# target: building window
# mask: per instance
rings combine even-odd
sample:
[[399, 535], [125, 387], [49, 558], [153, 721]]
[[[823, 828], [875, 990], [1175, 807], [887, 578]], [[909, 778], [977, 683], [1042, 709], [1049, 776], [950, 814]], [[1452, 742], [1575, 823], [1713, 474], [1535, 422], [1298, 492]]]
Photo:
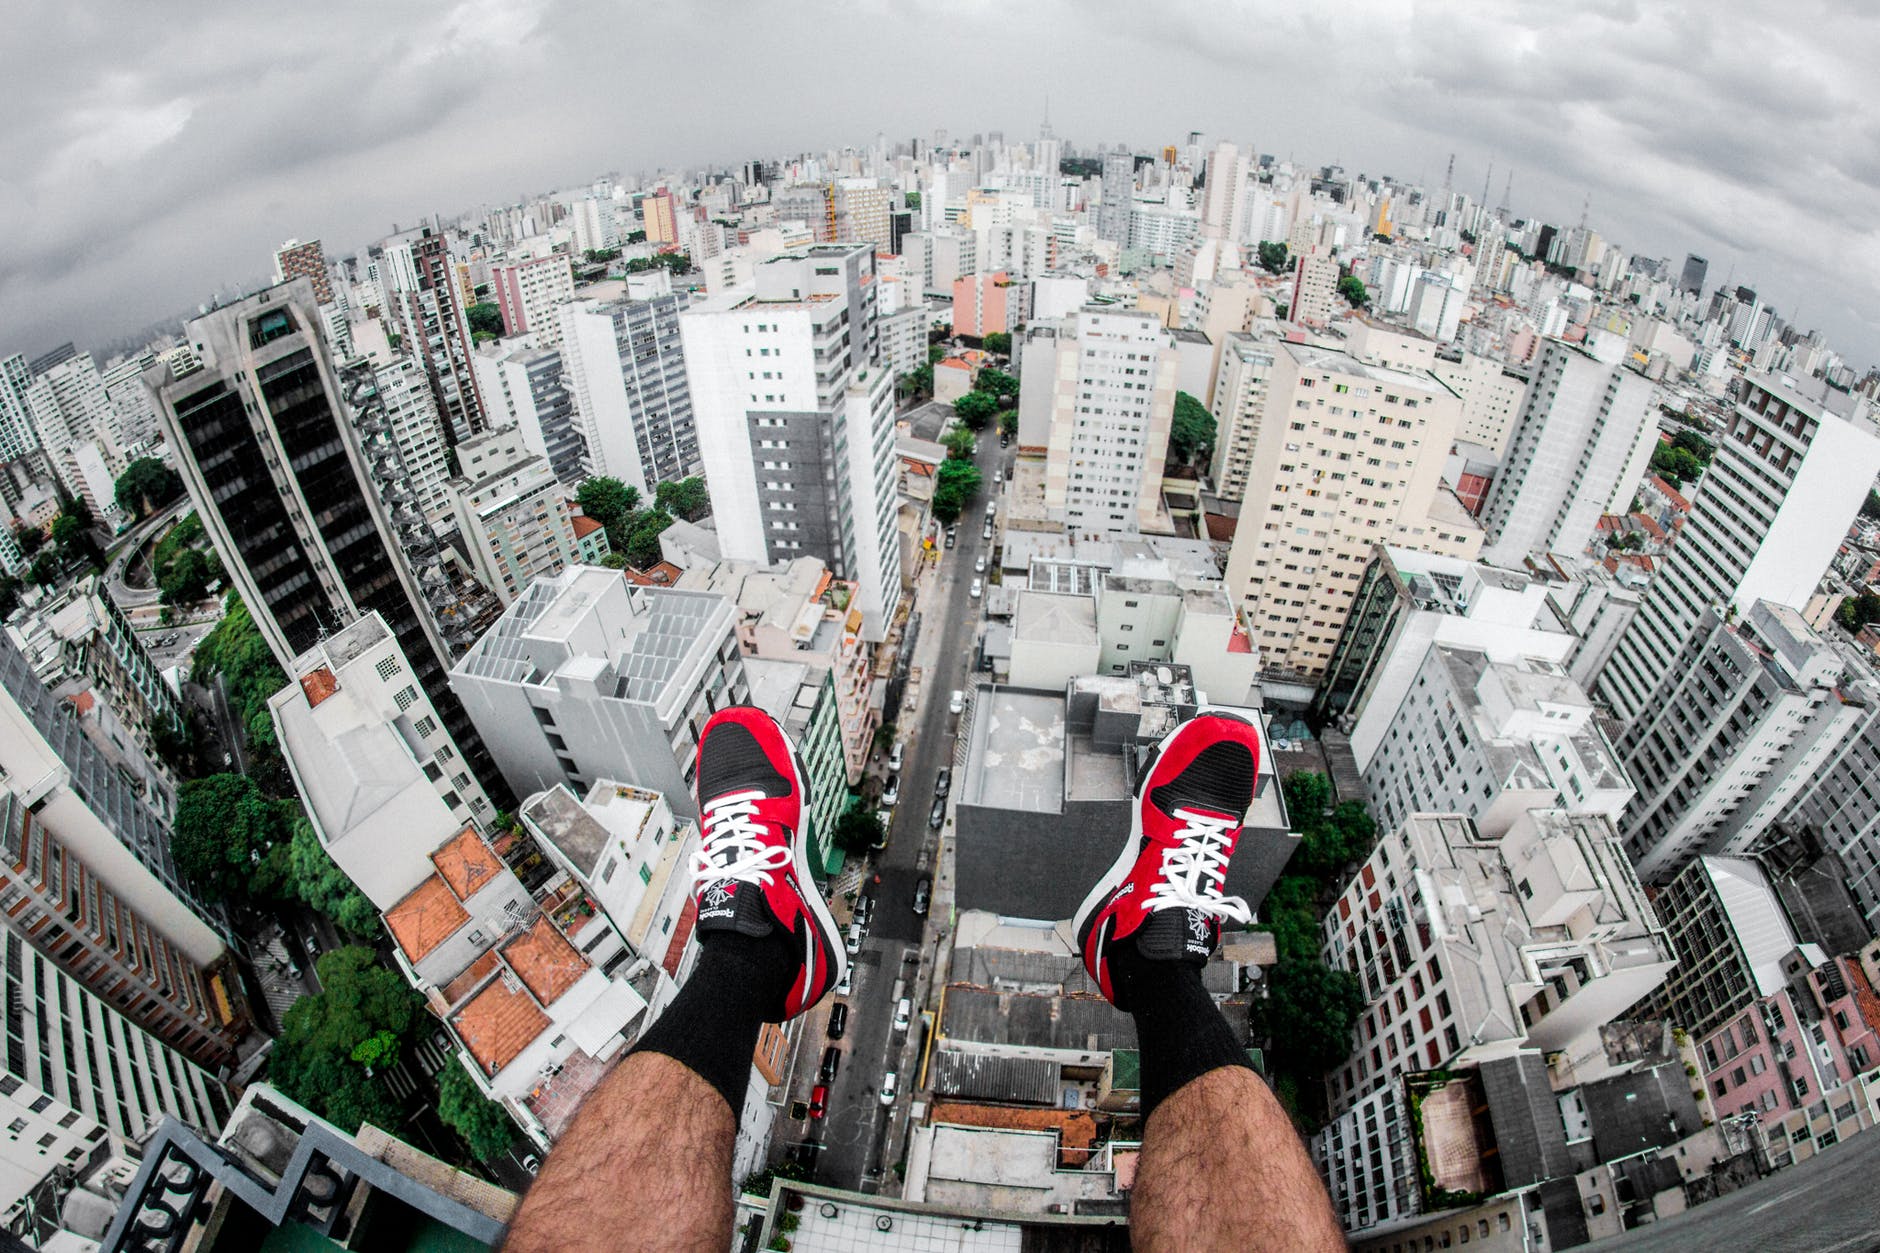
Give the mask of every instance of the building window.
[[418, 697], [415, 687], [410, 684], [395, 693], [395, 703], [400, 712], [408, 710], [416, 701]]
[[394, 657], [388, 657], [381, 660], [376, 664], [375, 671], [380, 681], [390, 681], [399, 671], [399, 661]]
[[435, 719], [427, 715], [419, 720], [414, 725], [414, 729], [419, 736], [427, 738], [436, 732], [437, 726]]

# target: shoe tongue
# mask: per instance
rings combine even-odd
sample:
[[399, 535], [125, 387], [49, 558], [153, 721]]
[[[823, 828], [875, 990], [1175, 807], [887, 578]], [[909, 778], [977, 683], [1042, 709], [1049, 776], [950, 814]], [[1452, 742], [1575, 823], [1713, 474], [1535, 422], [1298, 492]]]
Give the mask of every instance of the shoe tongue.
[[1214, 926], [1211, 919], [1200, 911], [1186, 908], [1175, 908], [1155, 911], [1133, 936], [1140, 956], [1150, 961], [1205, 961], [1213, 952]]
[[717, 931], [732, 931], [746, 936], [761, 937], [770, 934], [775, 928], [775, 923], [761, 887], [741, 880], [724, 879], [703, 882], [698, 895], [698, 918], [696, 929], [702, 935]]

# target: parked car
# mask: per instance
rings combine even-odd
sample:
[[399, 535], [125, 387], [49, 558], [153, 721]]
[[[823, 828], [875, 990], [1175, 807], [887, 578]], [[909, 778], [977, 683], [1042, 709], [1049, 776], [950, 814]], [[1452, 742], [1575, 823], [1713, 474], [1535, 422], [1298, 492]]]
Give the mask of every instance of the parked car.
[[885, 806], [891, 806], [897, 803], [899, 798], [898, 791], [898, 775], [891, 774], [886, 780], [879, 798], [881, 804]]
[[836, 985], [836, 994], [840, 996], [846, 996], [851, 994], [853, 986], [853, 978], [855, 971], [855, 967], [851, 965], [844, 969], [843, 975]]
[[897, 740], [892, 747], [889, 757], [889, 766], [890, 770], [897, 773], [902, 769], [905, 743]]
[[983, 574], [986, 568], [987, 560], [986, 556], [982, 553], [976, 557], [974, 568], [975, 574]]
[[955, 527], [949, 527], [945, 534], [944, 548], [950, 549], [955, 548], [957, 532]]
[[1008, 433], [1002, 432], [1000, 436], [999, 443], [1001, 448], [1009, 447], [1010, 437]]
[[866, 929], [873, 907], [873, 897], [866, 895], [860, 895], [856, 900], [853, 913], [852, 922]]
[[993, 521], [989, 518], [982, 530], [982, 539], [987, 540], [991, 540], [993, 536]]
[[534, 1154], [527, 1154], [522, 1157], [521, 1162], [522, 1168], [533, 1177], [539, 1174], [541, 1163], [540, 1158]]
[[898, 1034], [907, 1032], [911, 1018], [911, 1000], [903, 996], [897, 1003], [895, 1010], [893, 1022], [893, 1031]]
[[974, 578], [970, 586], [969, 593], [970, 598], [977, 599], [981, 598], [983, 587], [983, 581], [979, 578]]
[[839, 1001], [832, 1006], [828, 1023], [827, 1034], [830, 1039], [841, 1039], [845, 1032], [849, 1009], [847, 1004]]
[[936, 798], [931, 808], [929, 820], [930, 828], [937, 829], [943, 825], [946, 817], [946, 802], [944, 798]]
[[827, 1085], [818, 1084], [813, 1089], [809, 1106], [809, 1115], [812, 1120], [821, 1120], [826, 1114], [828, 1091]]
[[827, 1046], [822, 1055], [819, 1071], [819, 1081], [826, 1084], [835, 1081], [841, 1063], [842, 1051], [834, 1045]]
[[1004, 481], [1003, 469], [995, 469], [994, 481], [995, 485], [1001, 485]]
[[930, 875], [921, 875], [916, 883], [912, 903], [912, 910], [918, 915], [926, 915], [929, 911], [931, 900], [932, 880]]
[[949, 710], [951, 714], [957, 715], [963, 712], [965, 695], [962, 690], [955, 689], [951, 692], [949, 700]]
[[879, 1094], [880, 1103], [885, 1106], [891, 1106], [894, 1102], [897, 1093], [898, 1081], [897, 1072], [889, 1071], [884, 1075]]
[[852, 956], [858, 953], [864, 936], [864, 930], [861, 925], [852, 923], [848, 931], [845, 944], [846, 952]]
[[988, 499], [985, 512], [988, 519], [993, 519], [996, 515], [997, 504], [996, 499]]
[[935, 784], [935, 796], [945, 798], [950, 790], [951, 777], [952, 773], [951, 767], [943, 767], [937, 772]]
[[877, 851], [887, 848], [892, 831], [894, 809], [891, 806], [877, 809], [876, 816], [881, 832], [881, 838], [870, 847]]

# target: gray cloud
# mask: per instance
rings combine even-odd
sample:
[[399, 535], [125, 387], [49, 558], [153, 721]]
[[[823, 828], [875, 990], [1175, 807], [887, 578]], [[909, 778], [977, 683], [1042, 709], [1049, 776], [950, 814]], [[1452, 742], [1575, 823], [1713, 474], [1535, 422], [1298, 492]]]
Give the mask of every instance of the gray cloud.
[[27, 0], [0, 55], [0, 351], [35, 351], [67, 337], [98, 344], [262, 275], [282, 238], [320, 236], [341, 253], [432, 212], [453, 213], [616, 170], [636, 172], [928, 134], [935, 128], [1030, 135], [1049, 95], [1055, 130], [1075, 141], [1162, 145], [1198, 128], [1302, 160], [1435, 181], [1453, 150], [1459, 186], [1476, 194], [1487, 163], [1515, 173], [1515, 211], [1572, 223], [1587, 195], [1600, 233], [1634, 251], [1673, 256], [1696, 250], [1807, 324], [1819, 324], [1856, 363], [1880, 359], [1880, 239], [1869, 225], [1880, 182], [1880, 94], [1858, 56], [1880, 44], [1880, 22], [1818, 0], [1769, 7], [1736, 0], [1697, 5], [1602, 3], [1412, 4], [1366, 0], [1316, 7], [1251, 0], [1082, 0], [758, 4], [742, 0], [634, 7], [600, 0], [464, 0], [450, 8], [344, 0], [317, 6], [261, 6], [226, 0], [183, 6], [94, 6]]

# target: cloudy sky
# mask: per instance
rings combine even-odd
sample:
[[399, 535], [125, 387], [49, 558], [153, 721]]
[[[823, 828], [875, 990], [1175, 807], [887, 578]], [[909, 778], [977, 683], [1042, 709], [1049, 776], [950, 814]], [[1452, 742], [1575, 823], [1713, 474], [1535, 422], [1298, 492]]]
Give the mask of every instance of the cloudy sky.
[[1011, 138], [1033, 135], [1048, 93], [1054, 130], [1076, 145], [1123, 140], [1147, 150], [1199, 130], [1300, 160], [1439, 183], [1448, 153], [1456, 153], [1458, 187], [1477, 195], [1492, 160], [1495, 201], [1512, 167], [1514, 211], [1571, 225], [1590, 194], [1594, 228], [1635, 252], [1708, 255], [1713, 283], [1732, 273], [1803, 325], [1819, 325], [1858, 368], [1880, 361], [1880, 83], [1866, 62], [1880, 45], [1880, 21], [1844, 4], [1510, 0], [1457, 3], [1345, 0], [1336, 5], [1225, 0], [951, 0], [611, 3], [600, 0], [383, 0], [276, 5], [210, 0], [181, 5], [13, 0], [0, 70], [0, 353], [41, 351], [68, 338], [94, 346], [266, 276], [271, 250], [287, 237], [320, 237], [341, 254], [434, 211], [450, 214], [595, 176], [870, 143], [878, 129], [894, 137], [1002, 129]]

